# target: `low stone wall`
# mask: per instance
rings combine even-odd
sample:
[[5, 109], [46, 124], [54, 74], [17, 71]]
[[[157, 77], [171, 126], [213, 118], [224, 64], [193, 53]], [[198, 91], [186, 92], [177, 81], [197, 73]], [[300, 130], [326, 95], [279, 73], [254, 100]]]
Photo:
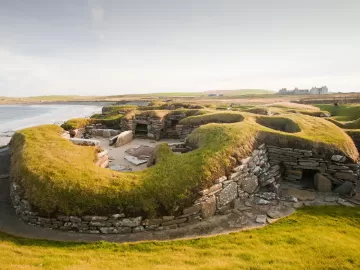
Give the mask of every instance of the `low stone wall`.
[[115, 136], [121, 133], [121, 131], [120, 130], [108, 129], [103, 129], [91, 128], [90, 130], [89, 128], [89, 133], [93, 136], [97, 136], [107, 138], [111, 138], [109, 137]]
[[354, 195], [357, 186], [359, 186], [359, 176], [360, 168], [358, 164], [355, 164], [342, 155], [333, 155], [330, 160], [325, 157], [314, 153], [312, 151], [288, 148], [282, 148], [270, 146], [267, 146], [270, 165], [280, 165], [283, 171], [284, 180], [299, 182], [302, 178], [305, 170], [312, 170], [316, 175], [315, 186], [319, 192], [330, 192], [332, 191], [344, 195]]
[[27, 200], [21, 197], [22, 192], [20, 186], [15, 183], [11, 184], [11, 194], [14, 207], [21, 219], [30, 224], [59, 230], [98, 234], [122, 234], [148, 231], [173, 229], [195, 223], [215, 215], [228, 213], [232, 208], [236, 208], [248, 200], [257, 205], [268, 205], [273, 199], [288, 200], [292, 202], [297, 202], [296, 198], [284, 198], [278, 197], [278, 192], [282, 178], [282, 170], [286, 180], [297, 181], [302, 170], [310, 168], [321, 173], [336, 183], [351, 182], [354, 188], [358, 179], [359, 165], [347, 162], [344, 156], [333, 155], [332, 160], [326, 160], [314, 155], [311, 151], [266, 146], [262, 144], [250, 156], [241, 160], [239, 165], [233, 169], [231, 175], [223, 176], [215, 180], [212, 186], [204, 190], [199, 190], [197, 199], [192, 206], [183, 209], [182, 213], [175, 216], [164, 216], [152, 219], [146, 219], [142, 217], [126, 217], [124, 213], [116, 213], [105, 216], [68, 216], [44, 217], [39, 215]]

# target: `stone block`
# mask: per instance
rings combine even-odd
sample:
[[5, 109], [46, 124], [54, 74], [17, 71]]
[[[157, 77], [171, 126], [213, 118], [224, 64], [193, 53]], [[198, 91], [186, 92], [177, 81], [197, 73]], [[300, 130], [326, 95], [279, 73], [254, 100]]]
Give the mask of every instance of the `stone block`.
[[69, 220], [70, 222], [79, 223], [81, 222], [81, 218], [79, 217], [73, 216], [69, 216]]
[[201, 209], [202, 208], [200, 204], [196, 205], [195, 205], [184, 209], [183, 212], [184, 215], [190, 214], [194, 214], [198, 213]]
[[208, 218], [214, 215], [216, 211], [216, 197], [213, 195], [212, 195], [205, 201], [201, 203], [201, 214], [202, 218]]
[[115, 144], [115, 147], [119, 147], [128, 143], [132, 141], [133, 137], [133, 132], [130, 130], [126, 131], [125, 131], [121, 133], [120, 133]]
[[216, 185], [217, 184], [221, 183], [226, 180], [227, 180], [227, 177], [225, 176], [223, 176], [219, 178], [214, 181]]
[[99, 229], [101, 233], [106, 234], [114, 234], [118, 232], [116, 228], [114, 227], [100, 227]]
[[265, 224], [267, 219], [267, 216], [265, 215], [257, 215], [255, 221], [256, 223]]
[[229, 203], [236, 198], [238, 194], [237, 187], [237, 183], [233, 182], [231, 183], [219, 193], [219, 206], [221, 206], [225, 205]]
[[258, 185], [258, 180], [256, 176], [252, 176], [254, 177], [247, 177], [243, 179], [242, 180], [240, 184], [240, 189], [246, 192], [247, 193], [251, 194], [252, 193], [257, 189]]
[[115, 226], [120, 227], [133, 227], [140, 226], [141, 224], [142, 217], [137, 217], [135, 218], [126, 218], [119, 220], [116, 223], [115, 221]]
[[108, 217], [106, 216], [84, 216], [83, 215], [82, 220], [87, 221], [107, 221], [108, 219]]
[[358, 177], [357, 175], [353, 173], [341, 172], [337, 172], [333, 175], [336, 179], [337, 178], [345, 180], [349, 180], [354, 182], [355, 181], [359, 178]]
[[162, 220], [166, 222], [167, 221], [173, 220], [175, 217], [173, 216], [164, 216], [163, 215]]
[[344, 162], [346, 161], [346, 157], [341, 155], [333, 155], [331, 158], [332, 161], [340, 162]]
[[109, 129], [105, 129], [104, 131], [103, 129], [103, 134], [101, 135], [105, 138], [107, 138], [111, 137], [111, 131]]
[[301, 190], [293, 188], [289, 188], [287, 192], [288, 195], [296, 197], [298, 200], [303, 201], [309, 200], [311, 201], [315, 199], [315, 193], [313, 191]]
[[351, 193], [353, 191], [354, 187], [353, 183], [349, 181], [346, 181], [333, 190], [334, 193], [337, 193], [341, 195], [347, 195]]
[[275, 208], [268, 211], [267, 210], [267, 214], [270, 218], [275, 219], [276, 219], [287, 216], [295, 212], [295, 210], [294, 208], [281, 205], [280, 205], [276, 207]]
[[180, 219], [174, 219], [170, 221], [164, 222], [163, 221], [162, 226], [168, 226], [170, 225], [182, 223], [187, 221], [187, 218], [182, 218]]
[[142, 224], [142, 225], [147, 226], [160, 225], [162, 223], [162, 219], [147, 219], [143, 221]]
[[240, 159], [240, 164], [243, 165], [247, 164], [251, 159], [251, 157], [246, 157], [248, 158], [245, 158], [241, 160]]
[[141, 232], [145, 231], [145, 230], [144, 226], [139, 226], [132, 228], [132, 232], [135, 233]]
[[316, 189], [321, 192], [331, 192], [332, 190], [332, 184], [331, 180], [330, 180], [325, 176], [320, 173], [316, 173], [314, 177], [314, 184]]

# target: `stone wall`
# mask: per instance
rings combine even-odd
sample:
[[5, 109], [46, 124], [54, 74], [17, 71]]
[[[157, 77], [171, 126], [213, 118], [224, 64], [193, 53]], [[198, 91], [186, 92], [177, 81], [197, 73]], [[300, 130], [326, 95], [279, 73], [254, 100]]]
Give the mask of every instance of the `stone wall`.
[[126, 217], [124, 213], [115, 213], [104, 216], [66, 216], [62, 215], [51, 217], [40, 216], [34, 209], [28, 201], [21, 197], [21, 187], [13, 182], [11, 186], [11, 196], [17, 214], [27, 223], [48, 228], [70, 231], [98, 234], [122, 234], [148, 231], [173, 229], [195, 223], [215, 215], [227, 214], [232, 208], [236, 208], [247, 200], [257, 205], [268, 205], [273, 199], [288, 200], [297, 202], [296, 198], [283, 198], [278, 193], [283, 176], [285, 180], [294, 181], [299, 181], [303, 170], [310, 169], [318, 172], [332, 182], [332, 187], [337, 188], [344, 183], [351, 183], [353, 190], [358, 179], [359, 166], [348, 161], [343, 156], [337, 155], [332, 156], [332, 160], [326, 160], [309, 151], [304, 150], [266, 146], [262, 144], [248, 157], [241, 160], [239, 165], [235, 167], [229, 175], [220, 177], [214, 181], [213, 185], [206, 189], [197, 192], [198, 197], [192, 206], [183, 209], [181, 213], [175, 216], [164, 216], [152, 219], [146, 219], [142, 217]]
[[145, 125], [147, 126], [146, 137], [154, 139], [159, 141], [162, 136], [162, 132], [164, 128], [165, 124], [163, 119], [153, 118], [145, 116], [135, 116], [137, 117], [132, 120], [131, 127], [135, 137], [140, 135], [139, 134], [137, 130], [137, 126], [140, 124]]
[[195, 129], [199, 127], [199, 126], [180, 125], [177, 125], [176, 128], [177, 133], [180, 139], [184, 139]]
[[103, 129], [87, 127], [87, 131], [93, 136], [103, 137], [105, 138], [109, 138], [117, 135], [121, 133], [121, 131], [120, 130], [110, 129]]
[[305, 171], [312, 171], [315, 175], [315, 188], [321, 192], [330, 192], [332, 191], [344, 195], [354, 195], [356, 188], [359, 184], [359, 173], [360, 168], [358, 164], [355, 164], [344, 156], [340, 155], [333, 155], [330, 159], [312, 152], [312, 151], [288, 148], [283, 148], [268, 146], [267, 145], [269, 161], [272, 166], [276, 165], [280, 165], [283, 171], [284, 179], [289, 181], [300, 182]]

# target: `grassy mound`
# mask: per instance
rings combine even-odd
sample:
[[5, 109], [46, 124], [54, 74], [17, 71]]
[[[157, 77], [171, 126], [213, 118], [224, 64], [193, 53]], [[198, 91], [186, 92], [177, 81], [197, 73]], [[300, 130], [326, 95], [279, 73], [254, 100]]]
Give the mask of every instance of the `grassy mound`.
[[288, 118], [280, 117], [260, 117], [258, 118], [257, 119], [257, 123], [266, 127], [276, 130], [289, 133], [294, 133], [299, 132], [301, 131], [299, 126], [295, 122]]
[[241, 113], [233, 112], [218, 112], [214, 113], [211, 113], [207, 114], [188, 117], [180, 121], [179, 124], [184, 125], [188, 125], [195, 126], [204, 125], [210, 123], [233, 123], [242, 121], [244, 118]]
[[298, 110], [300, 111], [296, 111], [299, 113], [315, 117], [326, 117], [330, 116], [330, 113], [327, 111], [320, 111], [304, 110]]
[[245, 112], [253, 113], [254, 114], [265, 115], [269, 115], [271, 114], [271, 110], [269, 108], [263, 107], [253, 107], [255, 108], [251, 108], [245, 109]]
[[[93, 147], [77, 146], [59, 136], [62, 130], [59, 126], [49, 125], [30, 128], [16, 132], [11, 143], [13, 155], [12, 162], [12, 177], [23, 188], [25, 198], [34, 204], [42, 213], [51, 214], [57, 212], [68, 214], [98, 214], [123, 211], [129, 215], [141, 214], [150, 215], [173, 214], [176, 210], [189, 205], [197, 198], [196, 190], [206, 188], [213, 184], [213, 180], [229, 173], [238, 160], [249, 155], [257, 144], [265, 142], [269, 144], [303, 149], [316, 150], [323, 154], [342, 153], [355, 161], [358, 157], [358, 153], [352, 140], [343, 130], [326, 120], [298, 114], [293, 114], [282, 117], [267, 117], [244, 113], [226, 112], [199, 116], [192, 116], [183, 120], [189, 123], [204, 123], [198, 121], [219, 121], [236, 120], [241, 122], [226, 124], [211, 123], [202, 126], [191, 133], [187, 141], [198, 149], [181, 155], [176, 155], [164, 144], [159, 147], [156, 165], [142, 172], [122, 173], [97, 167], [93, 164], [95, 151]], [[299, 127], [300, 131], [295, 134], [271, 129], [257, 123], [260, 119], [268, 122], [294, 123]]]
[[337, 106], [331, 105], [315, 105], [322, 110], [329, 111], [336, 121], [351, 121], [356, 120], [360, 118], [360, 106], [355, 104], [351, 105], [341, 105]]
[[85, 127], [91, 123], [91, 120], [87, 118], [74, 118], [67, 121], [63, 124], [61, 126], [64, 130], [68, 130], [67, 131], [76, 129]]
[[99, 123], [104, 125], [109, 128], [118, 128], [124, 115], [123, 114], [111, 113], [109, 114], [95, 114], [91, 116], [93, 123]]
[[340, 207], [309, 207], [298, 210], [295, 214], [263, 228], [210, 237], [173, 241], [132, 243], [120, 244], [105, 242], [89, 243], [89, 244], [26, 239], [0, 233], [0, 260], [5, 269], [16, 269], [20, 268], [31, 269], [38, 267], [44, 269], [200, 269], [246, 269], [273, 270], [282, 269], [286, 270], [309, 269], [360, 269], [360, 263], [360, 216], [359, 207]]

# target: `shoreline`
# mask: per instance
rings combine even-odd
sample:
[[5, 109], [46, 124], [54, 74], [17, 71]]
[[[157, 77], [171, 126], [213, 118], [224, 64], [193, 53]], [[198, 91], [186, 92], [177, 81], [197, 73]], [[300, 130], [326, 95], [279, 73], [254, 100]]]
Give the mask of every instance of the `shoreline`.
[[[0, 149], [6, 147], [9, 143], [14, 133], [19, 130], [39, 125], [49, 124], [60, 125], [66, 121], [72, 118], [80, 117], [89, 118], [92, 114], [96, 113], [102, 109], [100, 108], [115, 102], [101, 102], [85, 101], [81, 102], [77, 101], [69, 101], [65, 102], [57, 102], [35, 103], [31, 103], [27, 104], [23, 103], [19, 104], [0, 104], [0, 108], [23, 106], [46, 106], [59, 105], [86, 106], [91, 106], [98, 107], [98, 110], [94, 110], [91, 112], [84, 111], [83, 113], [79, 113], [75, 115], [71, 116], [64, 114], [64, 118], [60, 119], [53, 119], [48, 121], [43, 119], [39, 121], [39, 120], [32, 123], [28, 125], [20, 125], [15, 127], [3, 129], [0, 133]], [[3, 126], [6, 127], [10, 124], [11, 126], [11, 121], [3, 123]], [[16, 118], [12, 120], [15, 121], [21, 120], [24, 121], [28, 118], [22, 119], [18, 119]], [[40, 114], [35, 116], [40, 118], [44, 114]], [[53, 117], [56, 118], [56, 116]]]
[[[107, 105], [118, 102], [119, 101], [96, 100], [90, 101], [92, 100], [85, 101], [79, 100], [81, 101], [42, 101], [44, 102], [38, 101], [33, 101], [35, 102], [28, 101], [20, 102], [22, 101], [16, 102], [18, 101], [1, 102], [0, 100], [0, 106], [20, 105], [28, 106], [33, 105], [77, 105], [92, 104], [96, 105], [100, 104]], [[100, 106], [102, 106], [102, 105], [98, 105]]]

